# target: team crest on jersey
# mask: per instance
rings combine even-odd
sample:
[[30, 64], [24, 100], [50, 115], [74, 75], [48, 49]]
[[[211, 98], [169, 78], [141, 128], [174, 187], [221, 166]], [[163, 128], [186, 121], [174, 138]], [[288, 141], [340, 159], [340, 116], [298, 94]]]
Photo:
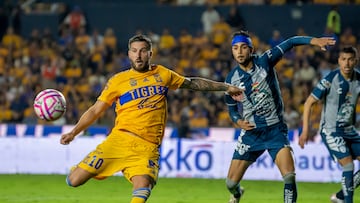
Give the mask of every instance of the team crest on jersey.
[[130, 85], [132, 86], [136, 86], [137, 85], [137, 81], [135, 79], [131, 78], [130, 79]]
[[154, 79], [155, 77], [156, 82], [162, 82], [162, 79], [160, 75], [158, 74], [154, 74]]
[[331, 84], [330, 82], [325, 79], [322, 79], [320, 83], [321, 85], [327, 89], [330, 88]]
[[252, 91], [258, 91], [258, 87], [260, 83], [258, 82], [256, 82], [251, 85], [252, 87]]
[[148, 166], [150, 168], [154, 168], [156, 164], [155, 163], [154, 161], [150, 160], [149, 159]]
[[146, 76], [143, 80], [143, 82], [148, 82], [149, 80]]

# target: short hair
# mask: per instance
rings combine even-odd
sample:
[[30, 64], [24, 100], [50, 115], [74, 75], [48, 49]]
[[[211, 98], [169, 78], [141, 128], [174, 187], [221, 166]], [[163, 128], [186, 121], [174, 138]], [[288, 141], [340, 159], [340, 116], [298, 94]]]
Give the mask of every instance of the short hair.
[[249, 31], [241, 30], [239, 31], [237, 31], [232, 34], [232, 38], [234, 38], [236, 36], [242, 35], [243, 36], [251, 38], [250, 37], [250, 36], [248, 32]]
[[253, 46], [251, 38], [248, 32], [243, 30], [239, 30], [241, 31], [234, 32], [232, 36], [231, 46], [232, 44], [232, 46], [237, 43], [239, 42], [243, 42], [247, 44], [249, 47], [253, 48]]
[[358, 56], [358, 52], [356, 48], [352, 46], [348, 46], [343, 48], [340, 50], [340, 53], [346, 53], [353, 54], [355, 57], [356, 59]]
[[150, 38], [145, 35], [141, 34], [137, 34], [139, 35], [136, 35], [130, 38], [128, 43], [128, 47], [130, 50], [130, 45], [134, 42], [145, 42], [147, 45], [148, 50], [151, 50], [152, 48], [152, 43]]

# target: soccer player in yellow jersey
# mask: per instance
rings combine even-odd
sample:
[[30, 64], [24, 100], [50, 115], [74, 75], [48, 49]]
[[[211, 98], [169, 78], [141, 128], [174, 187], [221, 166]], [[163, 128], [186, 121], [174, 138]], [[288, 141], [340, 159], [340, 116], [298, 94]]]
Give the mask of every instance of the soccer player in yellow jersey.
[[233, 95], [241, 95], [243, 90], [225, 83], [212, 81], [207, 79], [196, 77], [184, 77], [169, 69], [160, 65], [150, 65], [150, 60], [152, 56], [152, 42], [147, 36], [141, 35], [136, 35], [129, 40], [128, 47], [128, 55], [131, 62], [131, 68], [120, 72], [110, 78], [98, 99], [81, 117], [72, 130], [61, 137], [60, 143], [66, 145], [70, 143], [75, 137], [75, 136], [88, 127], [107, 109], [115, 102], [116, 106], [115, 110], [117, 115], [113, 128], [107, 138], [91, 152], [71, 171], [66, 180], [68, 185], [75, 187], [82, 185], [91, 178], [102, 179], [121, 171], [126, 179], [132, 183], [133, 189], [131, 203], [144, 203], [150, 195], [152, 189], [156, 183], [158, 176], [159, 164], [159, 148], [163, 138], [167, 115], [167, 104], [166, 97], [169, 89], [187, 88], [188, 89], [204, 91], [224, 91], [228, 94]]

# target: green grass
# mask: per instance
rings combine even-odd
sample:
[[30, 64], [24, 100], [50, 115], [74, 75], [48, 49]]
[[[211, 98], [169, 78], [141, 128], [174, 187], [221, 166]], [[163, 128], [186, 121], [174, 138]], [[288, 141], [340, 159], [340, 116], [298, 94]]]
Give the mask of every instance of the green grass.
[[[75, 188], [68, 187], [65, 182], [65, 176], [61, 175], [0, 175], [0, 203], [25, 203], [23, 202], [38, 203], [123, 203], [130, 202], [131, 190], [131, 184], [122, 177], [119, 176], [111, 177], [103, 181], [91, 180], [81, 187]], [[229, 194], [225, 187], [225, 181], [221, 179], [186, 179], [160, 178], [147, 203], [227, 203]], [[241, 202], [248, 203], [277, 203], [282, 202], [283, 182], [267, 181], [243, 181], [242, 184], [246, 190], [245, 194]], [[340, 185], [337, 183], [310, 183], [298, 182], [298, 202], [310, 203], [311, 202], [329, 202], [329, 195], [339, 189]], [[360, 197], [355, 195], [354, 202], [360, 202]]]

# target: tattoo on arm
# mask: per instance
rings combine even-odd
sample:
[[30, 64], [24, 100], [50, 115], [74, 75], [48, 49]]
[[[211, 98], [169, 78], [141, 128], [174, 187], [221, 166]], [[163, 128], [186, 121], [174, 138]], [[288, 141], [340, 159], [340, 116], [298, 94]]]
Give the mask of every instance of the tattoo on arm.
[[224, 91], [228, 90], [228, 85], [227, 85], [224, 83], [214, 81], [203, 78], [196, 77], [192, 77], [190, 78], [186, 78], [184, 82], [181, 86], [181, 88], [191, 89], [193, 90], [212, 91]]

